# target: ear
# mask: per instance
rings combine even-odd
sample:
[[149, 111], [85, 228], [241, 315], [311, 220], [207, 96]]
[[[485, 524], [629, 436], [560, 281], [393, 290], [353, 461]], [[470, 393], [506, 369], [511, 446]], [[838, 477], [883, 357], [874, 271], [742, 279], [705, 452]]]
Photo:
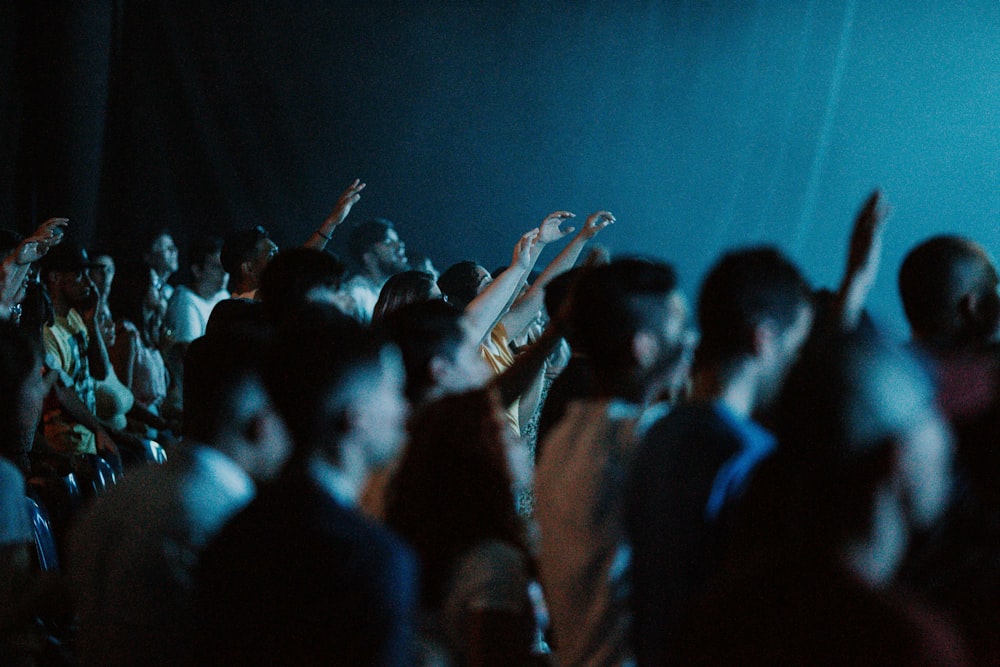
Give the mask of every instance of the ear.
[[190, 269], [191, 273], [195, 280], [199, 280], [203, 274], [203, 270], [201, 266], [195, 264], [191, 264]]
[[641, 331], [635, 333], [632, 338], [631, 345], [632, 356], [637, 366], [643, 369], [647, 369], [655, 365], [660, 353], [660, 346], [658, 340], [649, 332]]
[[440, 384], [447, 378], [451, 371], [451, 365], [446, 359], [439, 355], [431, 358], [428, 364], [428, 371], [431, 378], [435, 384]]
[[777, 335], [774, 324], [769, 320], [765, 320], [754, 325], [752, 342], [753, 348], [753, 352], [755, 356], [763, 356], [769, 353], [773, 348]]
[[361, 255], [362, 264], [367, 270], [373, 263], [377, 263], [377, 259], [375, 255], [371, 251], [367, 251]]
[[252, 262], [246, 261], [240, 264], [241, 273], [243, 276], [252, 275]]

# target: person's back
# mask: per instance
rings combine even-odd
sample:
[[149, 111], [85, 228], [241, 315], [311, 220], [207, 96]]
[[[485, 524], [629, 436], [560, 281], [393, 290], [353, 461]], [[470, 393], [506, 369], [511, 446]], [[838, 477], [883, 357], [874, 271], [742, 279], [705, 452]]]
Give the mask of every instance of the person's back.
[[415, 597], [415, 566], [409, 551], [391, 533], [337, 502], [302, 470], [291, 470], [272, 488], [268, 489], [227, 525], [204, 553], [199, 565], [198, 615], [200, 620], [199, 665], [407, 665], [410, 653], [409, 618]]
[[288, 317], [276, 334], [265, 366], [268, 389], [291, 432], [296, 451], [280, 479], [227, 525], [205, 551], [196, 576], [199, 655], [204, 664], [409, 665], [411, 616], [415, 598], [415, 568], [411, 552], [386, 530], [364, 519], [355, 507], [368, 475], [388, 464], [402, 444], [407, 407], [402, 395], [402, 367], [397, 350], [330, 306], [313, 305]]
[[256, 370], [264, 347], [249, 334], [235, 341], [217, 337], [199, 339], [191, 344], [185, 363], [191, 382], [184, 390], [187, 406], [184, 442], [172, 449], [166, 465], [152, 465], [132, 471], [107, 494], [93, 502], [72, 530], [70, 572], [78, 599], [78, 654], [83, 665], [188, 664], [191, 659], [195, 625], [191, 600], [193, 571], [198, 554], [227, 521], [250, 502], [255, 493], [255, 481], [274, 478], [288, 453], [287, 435], [265, 392]]
[[576, 287], [572, 328], [579, 332], [580, 346], [593, 362], [595, 396], [570, 402], [560, 422], [547, 434], [535, 476], [536, 516], [540, 531], [539, 571], [551, 615], [560, 664], [569, 665], [625, 665], [631, 660], [628, 603], [629, 550], [623, 523], [625, 482], [643, 428], [659, 407], [648, 408], [681, 358], [687, 313], [671, 267], [643, 260], [619, 260], [583, 275]]
[[858, 336], [832, 338], [810, 348], [789, 378], [775, 415], [779, 443], [774, 454], [758, 466], [733, 520], [726, 561], [683, 613], [669, 635], [669, 659], [676, 664], [945, 665], [967, 664], [962, 643], [946, 622], [893, 584], [910, 535], [933, 524], [944, 510], [950, 479], [950, 440], [932, 401], [930, 387], [912, 359], [880, 341]]
[[808, 289], [797, 269], [774, 249], [759, 248], [729, 252], [711, 269], [699, 292], [698, 314], [701, 336], [697, 356], [693, 405], [679, 407], [651, 427], [631, 468], [626, 513], [633, 558], [633, 605], [637, 659], [640, 665], [661, 664], [677, 619], [720, 562], [727, 538], [727, 521], [753, 469], [774, 447], [774, 437], [753, 420], [753, 413], [769, 405], [810, 329], [812, 318]]

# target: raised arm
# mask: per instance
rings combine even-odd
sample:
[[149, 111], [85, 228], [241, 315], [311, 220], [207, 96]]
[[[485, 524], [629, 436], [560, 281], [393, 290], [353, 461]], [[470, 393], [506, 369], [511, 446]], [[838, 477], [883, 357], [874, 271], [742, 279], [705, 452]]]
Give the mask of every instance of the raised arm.
[[322, 251], [332, 238], [332, 233], [347, 217], [351, 209], [360, 199], [360, 193], [367, 185], [356, 178], [340, 196], [335, 207], [319, 227], [309, 238], [304, 245], [304, 247]]
[[883, 231], [887, 213], [879, 191], [875, 190], [866, 200], [856, 216], [851, 236], [845, 272], [837, 294], [834, 314], [841, 329], [848, 330], [854, 329], [858, 325], [865, 303], [877, 276], [881, 260]]
[[465, 317], [479, 343], [485, 340], [501, 317], [520, 288], [537, 257], [534, 250], [536, 245], [539, 232], [537, 228], [524, 234], [516, 244], [510, 266], [496, 277], [465, 309]]
[[[521, 298], [516, 300], [502, 319], [509, 336], [514, 338], [530, 325], [543, 305], [545, 287], [552, 279], [573, 267], [587, 243], [606, 227], [616, 221], [615, 217], [608, 211], [601, 210], [594, 213], [589, 216], [580, 230], [567, 245], [548, 265], [539, 277]], [[561, 238], [575, 230], [571, 227], [564, 230], [559, 230], [559, 225], [565, 217], [557, 221], [551, 216], [543, 222], [543, 226], [555, 222], [554, 231], [550, 228], [547, 238], [554, 240]]]
[[56, 245], [63, 240], [64, 228], [69, 220], [65, 218], [51, 218], [43, 223], [29, 236], [22, 240], [20, 244], [3, 261], [3, 267], [5, 274], [5, 279], [0, 297], [0, 305], [5, 311], [15, 304], [23, 282], [28, 276], [31, 264], [40, 260], [52, 246]]

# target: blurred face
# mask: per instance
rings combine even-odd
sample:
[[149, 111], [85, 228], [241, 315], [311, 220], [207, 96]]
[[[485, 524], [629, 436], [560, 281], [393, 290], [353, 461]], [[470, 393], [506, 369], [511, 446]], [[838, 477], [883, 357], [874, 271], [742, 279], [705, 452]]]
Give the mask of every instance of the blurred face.
[[674, 290], [666, 299], [662, 326], [659, 332], [660, 352], [660, 361], [656, 372], [663, 375], [664, 387], [673, 391], [679, 389], [687, 380], [694, 349], [697, 338], [691, 328], [689, 316], [689, 306], [686, 298], [680, 290]]
[[771, 403], [776, 398], [785, 377], [792, 366], [798, 358], [800, 350], [808, 337], [811, 330], [813, 319], [813, 308], [807, 304], [803, 304], [791, 326], [776, 335], [768, 352], [762, 385], [762, 403], [766, 405]]
[[96, 315], [96, 321], [98, 329], [105, 343], [108, 348], [114, 347], [116, 340], [116, 327], [107, 302], [102, 302], [98, 307]]
[[93, 259], [94, 265], [89, 270], [90, 276], [94, 283], [103, 300], [107, 298], [111, 288], [115, 273], [115, 266], [113, 258], [108, 255], [98, 255]]
[[408, 414], [408, 404], [403, 393], [405, 377], [400, 355], [396, 349], [386, 349], [379, 370], [363, 380], [359, 385], [354, 409], [356, 429], [365, 442], [364, 455], [369, 468], [384, 467], [397, 456], [405, 440], [405, 424]]
[[442, 395], [462, 392], [483, 387], [488, 382], [492, 375], [490, 370], [479, 351], [479, 344], [469, 326], [463, 322], [464, 337], [450, 359], [438, 359], [438, 365], [435, 376], [438, 391]]
[[89, 278], [88, 272], [85, 268], [78, 271], [64, 271], [52, 272], [57, 284], [68, 302], [72, 305], [80, 304], [88, 300], [93, 294], [93, 285]]
[[483, 266], [477, 266], [475, 269], [475, 277], [477, 284], [477, 289], [476, 291], [477, 295], [482, 293], [492, 282], [492, 276]]
[[220, 252], [216, 252], [205, 257], [201, 266], [193, 265], [192, 272], [199, 284], [205, 286], [205, 291], [209, 291], [214, 293], [224, 290], [228, 283], [229, 276], [223, 268], [221, 263]]
[[178, 250], [172, 238], [169, 234], [163, 234], [154, 240], [145, 256], [145, 260], [150, 267], [158, 274], [165, 279], [168, 276], [178, 270]]
[[251, 434], [249, 441], [244, 441], [238, 461], [252, 478], [259, 481], [273, 480], [279, 474], [292, 451], [291, 438], [284, 423], [271, 403], [266, 391], [258, 379], [246, 379], [233, 393], [234, 424], [244, 424], [253, 423], [254, 429], [242, 429], [237, 437], [246, 438], [246, 432]]
[[278, 252], [280, 248], [270, 239], [266, 238], [261, 240], [256, 244], [254, 256], [250, 263], [250, 271], [255, 275], [259, 276]]
[[376, 259], [380, 272], [388, 277], [409, 269], [409, 265], [405, 252], [405, 244], [394, 229], [389, 229], [384, 240], [372, 246], [370, 251]]

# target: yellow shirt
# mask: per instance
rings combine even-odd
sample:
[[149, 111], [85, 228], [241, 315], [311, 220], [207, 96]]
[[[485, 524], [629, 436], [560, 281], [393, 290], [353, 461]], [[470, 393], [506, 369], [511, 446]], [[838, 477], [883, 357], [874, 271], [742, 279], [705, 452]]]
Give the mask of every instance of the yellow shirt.
[[[509, 339], [505, 327], [502, 323], [497, 323], [490, 335], [490, 344], [480, 344], [480, 353], [495, 375], [500, 374], [514, 364], [514, 358], [509, 346]], [[505, 414], [508, 425], [516, 437], [520, 439], [519, 416], [519, 399], [515, 399], [513, 403], [505, 409]]]
[[[87, 353], [89, 342], [86, 325], [77, 311], [71, 309], [65, 318], [56, 315], [54, 325], [43, 327], [43, 340], [46, 357], [46, 365], [55, 370], [62, 371], [66, 384], [76, 392], [80, 399], [92, 412], [95, 408], [95, 397], [94, 380], [90, 374]], [[94, 433], [65, 414], [60, 407], [56, 406], [45, 410], [43, 417], [45, 437], [53, 447], [61, 452], [74, 453], [96, 454], [96, 442]]]

